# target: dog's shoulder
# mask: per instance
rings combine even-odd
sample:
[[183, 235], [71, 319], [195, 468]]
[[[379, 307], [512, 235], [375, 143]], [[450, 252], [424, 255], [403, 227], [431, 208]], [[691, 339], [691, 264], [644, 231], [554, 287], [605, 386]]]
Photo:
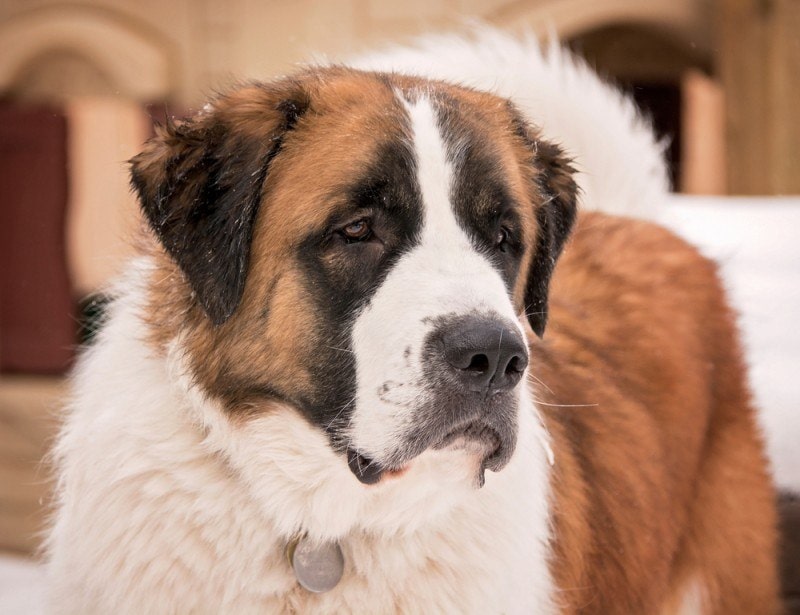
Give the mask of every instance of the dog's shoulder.
[[733, 326], [733, 315], [726, 303], [716, 264], [702, 255], [696, 248], [662, 226], [646, 221], [597, 213], [585, 213], [580, 216], [573, 235], [556, 269], [551, 289], [551, 339], [557, 344], [590, 344], [621, 369], [628, 368], [639, 372], [644, 355], [652, 355], [661, 362], [687, 363], [705, 356], [721, 332], [729, 333]]

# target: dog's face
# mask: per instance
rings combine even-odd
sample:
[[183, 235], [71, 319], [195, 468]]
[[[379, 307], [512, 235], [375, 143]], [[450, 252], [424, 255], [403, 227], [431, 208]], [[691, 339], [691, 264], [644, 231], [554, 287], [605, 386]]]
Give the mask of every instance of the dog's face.
[[163, 337], [179, 335], [195, 378], [205, 392], [221, 401], [233, 421], [269, 410], [271, 400], [289, 404], [325, 434], [358, 479], [369, 484], [404, 468], [426, 449], [464, 448], [480, 479], [485, 468], [499, 471], [511, 456], [516, 442], [519, 384], [529, 363], [524, 321], [539, 335], [543, 334], [549, 277], [575, 215], [575, 187], [569, 165], [558, 148], [539, 139], [508, 102], [487, 94], [419, 79], [334, 68], [316, 70], [272, 84], [248, 86], [220, 98], [192, 121], [163, 129], [133, 161], [133, 182], [148, 220], [165, 251], [153, 290], [152, 320]]

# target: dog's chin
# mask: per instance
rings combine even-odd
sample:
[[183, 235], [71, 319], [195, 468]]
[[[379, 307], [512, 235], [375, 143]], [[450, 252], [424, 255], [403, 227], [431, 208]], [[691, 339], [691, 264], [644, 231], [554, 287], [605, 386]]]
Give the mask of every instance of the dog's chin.
[[[375, 459], [370, 458], [352, 449], [347, 449], [347, 460], [349, 469], [360, 482], [366, 485], [374, 485], [402, 477], [415, 465], [420, 465], [420, 471], [437, 472], [440, 465], [447, 459], [447, 467], [452, 468], [454, 460], [464, 471], [464, 475], [477, 488], [484, 486], [486, 470], [499, 471], [504, 467], [510, 456], [508, 447], [495, 429], [483, 423], [474, 422], [454, 429], [439, 437], [433, 438], [429, 445], [420, 453], [416, 452], [397, 455], [402, 460], [391, 464], [385, 464]], [[416, 463], [426, 451], [435, 454], [431, 456], [442, 459], [441, 463]], [[452, 471], [447, 471], [447, 475], [452, 475]]]
[[466, 459], [471, 477], [476, 488], [481, 488], [485, 483], [485, 473], [487, 469], [499, 472], [506, 463], [505, 457], [504, 444], [500, 434], [492, 427], [483, 423], [475, 422], [455, 429], [446, 434], [433, 448], [440, 450], [447, 450], [461, 452]]

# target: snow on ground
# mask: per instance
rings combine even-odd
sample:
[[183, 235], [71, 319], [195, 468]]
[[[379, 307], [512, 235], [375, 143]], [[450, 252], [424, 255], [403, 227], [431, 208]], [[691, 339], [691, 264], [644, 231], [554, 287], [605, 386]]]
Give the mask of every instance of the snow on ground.
[[45, 612], [44, 603], [44, 572], [41, 566], [26, 558], [6, 554], [0, 556], [0, 613], [7, 615], [40, 615]]

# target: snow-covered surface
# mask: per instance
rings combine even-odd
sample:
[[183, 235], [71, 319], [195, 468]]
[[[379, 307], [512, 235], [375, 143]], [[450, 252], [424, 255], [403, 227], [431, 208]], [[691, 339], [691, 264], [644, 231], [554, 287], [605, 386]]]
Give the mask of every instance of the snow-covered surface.
[[718, 262], [733, 305], [740, 312], [740, 323], [747, 352], [752, 384], [778, 486], [800, 492], [800, 198], [672, 197], [665, 223], [700, 248], [705, 254]]
[[42, 568], [30, 560], [20, 557], [8, 555], [0, 555], [0, 614], [7, 615], [39, 615], [44, 613], [44, 574]]

